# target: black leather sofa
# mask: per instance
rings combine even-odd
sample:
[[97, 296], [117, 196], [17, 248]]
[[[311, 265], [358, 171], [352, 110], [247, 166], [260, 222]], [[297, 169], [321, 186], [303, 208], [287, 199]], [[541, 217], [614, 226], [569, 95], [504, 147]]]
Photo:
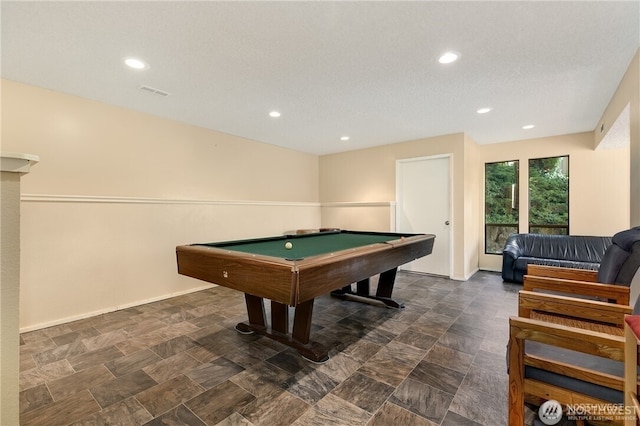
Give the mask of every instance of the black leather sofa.
[[503, 252], [502, 277], [504, 281], [522, 283], [529, 263], [544, 265], [585, 269], [598, 270], [599, 266], [607, 248], [612, 244], [612, 238], [599, 236], [577, 236], [534, 234], [513, 234], [507, 238]]

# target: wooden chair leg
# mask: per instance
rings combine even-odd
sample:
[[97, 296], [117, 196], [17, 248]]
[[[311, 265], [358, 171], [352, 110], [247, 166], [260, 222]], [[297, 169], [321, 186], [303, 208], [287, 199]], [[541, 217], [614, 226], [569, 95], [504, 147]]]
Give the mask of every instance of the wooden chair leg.
[[627, 322], [625, 322], [624, 331], [625, 329], [625, 385], [624, 390], [625, 398], [624, 402], [627, 409], [634, 416], [628, 416], [625, 411], [625, 426], [637, 426], [639, 413], [637, 409], [637, 401], [638, 387], [637, 383], [638, 347], [638, 339]]
[[515, 331], [512, 328], [508, 346], [509, 371], [508, 392], [508, 422], [509, 426], [522, 426], [524, 423], [524, 341], [515, 337]]

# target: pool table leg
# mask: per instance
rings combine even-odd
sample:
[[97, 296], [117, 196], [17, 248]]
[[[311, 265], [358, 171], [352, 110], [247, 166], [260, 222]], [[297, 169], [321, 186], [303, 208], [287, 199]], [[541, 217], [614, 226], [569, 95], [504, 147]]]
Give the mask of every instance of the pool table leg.
[[324, 363], [329, 359], [328, 350], [322, 344], [310, 340], [311, 324], [313, 309], [314, 299], [311, 299], [296, 306], [295, 310], [291, 344], [303, 357], [315, 363]]
[[235, 327], [237, 331], [244, 334], [257, 333], [265, 336], [296, 349], [304, 358], [316, 363], [325, 363], [329, 358], [327, 349], [319, 343], [310, 340], [311, 323], [314, 299], [306, 301], [296, 306], [292, 333], [288, 333], [288, 306], [277, 302], [271, 301], [272, 318], [271, 316], [271, 328], [267, 328], [263, 299], [254, 295], [245, 294], [245, 298], [249, 320], [249, 324], [239, 322]]
[[370, 294], [370, 277], [365, 279], [357, 282], [356, 285], [356, 293], [353, 292], [352, 285], [350, 284], [340, 289], [332, 291], [331, 294], [332, 296], [341, 297], [351, 294], [352, 295], [356, 295], [364, 297], [368, 297]]
[[293, 339], [303, 344], [309, 343], [311, 327], [311, 321], [313, 310], [314, 299], [311, 299], [297, 306], [295, 310], [294, 322], [292, 334]]
[[370, 295], [370, 277], [365, 279], [357, 282], [356, 287], [356, 294], [362, 296], [366, 297]]
[[288, 312], [288, 306], [277, 302], [271, 301], [271, 326], [273, 330], [283, 334], [288, 334], [289, 317]]
[[399, 308], [404, 308], [403, 304], [391, 299], [396, 277], [397, 271], [397, 267], [380, 274], [378, 285], [376, 293], [376, 299], [381, 301], [390, 307]]
[[245, 294], [245, 301], [246, 303], [249, 322], [253, 327], [257, 327], [266, 328], [266, 317], [264, 308], [263, 299], [249, 294]]
[[[383, 303], [388, 307], [393, 308], [404, 308], [403, 304], [392, 299], [392, 295], [397, 271], [397, 267], [380, 274], [376, 294], [375, 296], [370, 294], [369, 284], [370, 280], [369, 278], [357, 282], [357, 291], [354, 293], [350, 285], [338, 290], [331, 292], [332, 296], [343, 298], [347, 298], [350, 296], [355, 296], [363, 298], [377, 300]], [[355, 300], [358, 298], [354, 298], [351, 300]]]
[[352, 289], [351, 284], [348, 285], [340, 289], [332, 291], [330, 294], [333, 296], [340, 297], [345, 295], [346, 294], [351, 294], [353, 293]]

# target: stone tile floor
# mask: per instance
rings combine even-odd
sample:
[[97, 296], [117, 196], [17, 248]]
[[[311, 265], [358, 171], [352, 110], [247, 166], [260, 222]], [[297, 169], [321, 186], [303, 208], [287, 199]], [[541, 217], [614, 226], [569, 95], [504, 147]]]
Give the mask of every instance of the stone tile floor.
[[507, 424], [507, 381], [505, 351], [508, 335], [508, 317], [517, 313], [517, 292], [522, 286], [503, 283], [499, 274], [480, 271], [466, 282], [399, 272], [393, 297], [405, 303], [405, 309], [396, 310], [324, 296], [315, 300], [312, 338], [331, 348], [329, 361], [321, 366], [306, 361], [293, 350], [264, 337], [236, 333], [234, 324], [247, 320], [243, 294], [226, 288], [217, 287], [21, 335], [20, 409], [22, 426], [35, 425], [313, 425], [484, 425], [491, 426]]

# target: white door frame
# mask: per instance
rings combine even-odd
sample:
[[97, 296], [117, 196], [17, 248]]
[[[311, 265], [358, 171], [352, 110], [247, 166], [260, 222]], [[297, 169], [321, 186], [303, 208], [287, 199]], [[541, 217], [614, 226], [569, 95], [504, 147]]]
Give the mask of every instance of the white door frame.
[[449, 267], [449, 277], [452, 277], [454, 268], [453, 261], [453, 240], [454, 232], [453, 232], [455, 224], [453, 220], [454, 215], [453, 190], [453, 153], [448, 153], [446, 154], [442, 154], [427, 156], [409, 158], [396, 160], [395, 174], [396, 184], [396, 199], [395, 206], [396, 212], [394, 213], [395, 219], [394, 231], [397, 232], [398, 228], [398, 214], [397, 209], [401, 202], [399, 198], [400, 190], [399, 181], [400, 183], [399, 170], [398, 164], [412, 162], [425, 161], [443, 158], [448, 158], [449, 162], [449, 174], [448, 178], [449, 196], [449, 233], [448, 231], [449, 245], [448, 261]]

